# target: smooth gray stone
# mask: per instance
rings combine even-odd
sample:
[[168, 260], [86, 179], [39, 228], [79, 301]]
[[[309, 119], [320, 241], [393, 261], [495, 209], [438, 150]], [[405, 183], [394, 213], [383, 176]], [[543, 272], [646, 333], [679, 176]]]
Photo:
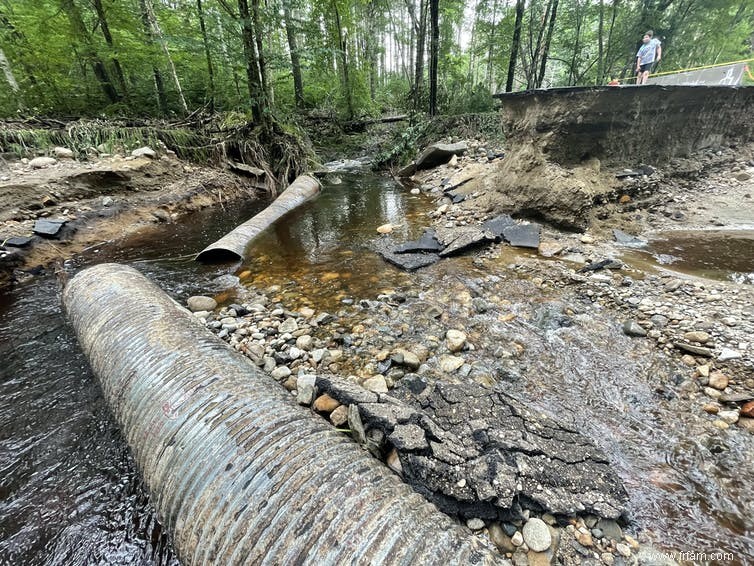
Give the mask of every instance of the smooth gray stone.
[[423, 150], [417, 159], [415, 165], [417, 169], [426, 169], [434, 167], [441, 164], [447, 163], [453, 155], [462, 155], [467, 149], [467, 145], [464, 141], [453, 144], [445, 144], [439, 143], [431, 145]]

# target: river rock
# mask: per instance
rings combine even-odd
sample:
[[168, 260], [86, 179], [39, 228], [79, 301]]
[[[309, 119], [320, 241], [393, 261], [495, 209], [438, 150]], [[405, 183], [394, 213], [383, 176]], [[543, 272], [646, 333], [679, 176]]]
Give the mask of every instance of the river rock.
[[333, 410], [329, 417], [331, 422], [334, 426], [339, 427], [347, 423], [348, 419], [348, 407], [345, 405], [340, 405]]
[[743, 404], [740, 411], [740, 416], [748, 418], [754, 418], [754, 401], [750, 401]]
[[483, 529], [485, 526], [484, 520], [477, 518], [471, 518], [466, 521], [467, 526], [469, 529], [478, 531]]
[[467, 338], [466, 334], [461, 331], [454, 329], [449, 329], [446, 334], [446, 343], [450, 352], [455, 353], [461, 351], [464, 347], [466, 343]]
[[74, 159], [74, 152], [68, 148], [62, 147], [54, 147], [53, 152], [58, 159]]
[[304, 351], [310, 351], [313, 346], [313, 337], [307, 334], [299, 336], [296, 340], [296, 347]]
[[548, 549], [552, 542], [552, 537], [549, 528], [545, 522], [538, 518], [530, 518], [525, 524], [522, 530], [524, 541], [530, 549], [536, 552], [542, 552]]
[[381, 375], [377, 375], [366, 379], [363, 383], [363, 387], [369, 391], [376, 393], [387, 393], [388, 389], [385, 377]]
[[736, 179], [740, 181], [746, 181], [751, 179], [752, 177], [750, 173], [746, 172], [740, 172], [735, 175]]
[[513, 552], [515, 548], [510, 537], [497, 522], [493, 522], [488, 527], [488, 532], [490, 539], [500, 552]]
[[740, 352], [736, 350], [728, 348], [723, 348], [720, 354], [717, 359], [722, 362], [731, 360], [736, 359], [740, 359], [742, 356]]
[[299, 375], [297, 379], [297, 402], [302, 405], [311, 405], [314, 399], [315, 385], [317, 379], [316, 375], [307, 374], [303, 375]]
[[135, 149], [131, 152], [131, 156], [136, 158], [141, 157], [147, 157], [151, 159], [156, 158], [156, 152], [148, 146], [144, 146], [139, 148]]
[[538, 252], [541, 256], [549, 258], [549, 257], [553, 257], [559, 254], [563, 251], [564, 247], [563, 245], [557, 242], [551, 241], [544, 241], [546, 242], [541, 242], [538, 248]]
[[738, 410], [724, 410], [718, 412], [717, 415], [718, 418], [729, 424], [735, 424], [739, 419], [739, 415], [740, 415]]
[[297, 322], [295, 318], [289, 317], [279, 325], [278, 330], [279, 334], [291, 333], [295, 332], [298, 328]]
[[706, 357], [710, 357], [714, 354], [710, 349], [681, 342], [674, 342], [674, 347], [680, 350], [696, 355]]
[[330, 413], [342, 405], [339, 402], [327, 394], [323, 394], [316, 398], [314, 405], [314, 409], [318, 411]]
[[596, 527], [602, 531], [603, 536], [617, 542], [623, 540], [623, 533], [621, 528], [616, 521], [608, 519], [601, 519], [597, 522]]
[[416, 169], [429, 169], [441, 164], [447, 163], [453, 155], [461, 155], [469, 149], [465, 142], [459, 142], [454, 144], [448, 144], [438, 143], [428, 146], [419, 156], [416, 160], [415, 165]]
[[217, 307], [217, 302], [213, 298], [205, 296], [191, 296], [187, 301], [187, 308], [193, 312], [206, 311], [214, 311]]
[[631, 235], [627, 233], [617, 229], [613, 229], [613, 235], [616, 242], [621, 245], [631, 247], [642, 247], [646, 245], [647, 241]]
[[403, 349], [396, 349], [391, 357], [391, 358], [397, 365], [401, 365], [407, 367], [412, 370], [417, 370], [421, 364], [420, 358], [413, 352]]
[[721, 391], [725, 389], [728, 385], [729, 381], [728, 377], [720, 371], [714, 371], [709, 374], [709, 380], [708, 385], [711, 387]]
[[49, 157], [37, 157], [29, 160], [29, 166], [35, 169], [46, 168], [54, 165], [58, 162], [55, 158]]
[[292, 372], [287, 366], [278, 366], [271, 372], [271, 376], [278, 381], [284, 380], [290, 376]]
[[645, 329], [634, 320], [629, 320], [624, 323], [622, 327], [624, 333], [628, 336], [642, 337], [647, 336], [647, 330]]
[[394, 228], [394, 226], [390, 223], [386, 223], [388, 224], [379, 225], [381, 226], [377, 227], [376, 231], [381, 234], [388, 234], [392, 232]]
[[704, 344], [710, 340], [710, 336], [707, 332], [699, 331], [693, 331], [687, 332], [683, 335], [685, 341], [693, 342], [697, 342], [701, 344]]
[[441, 370], [446, 373], [451, 373], [459, 369], [466, 362], [463, 358], [454, 356], [446, 355], [441, 355], [439, 361]]

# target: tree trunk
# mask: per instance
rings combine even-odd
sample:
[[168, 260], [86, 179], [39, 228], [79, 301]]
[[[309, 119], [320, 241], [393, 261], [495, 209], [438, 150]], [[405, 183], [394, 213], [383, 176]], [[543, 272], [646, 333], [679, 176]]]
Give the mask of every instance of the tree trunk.
[[116, 103], [120, 101], [121, 97], [117, 92], [113, 86], [106, 68], [95, 49], [90, 35], [79, 10], [73, 0], [60, 0], [62, 9], [66, 14], [71, 25], [74, 37], [74, 43], [79, 42], [81, 43], [84, 58], [90, 62], [95, 76], [103, 92], [110, 103]]
[[197, 0], [197, 10], [204, 47], [207, 64], [209, 87], [209, 102], [210, 112], [214, 112], [215, 104], [215, 91], [214, 72], [209, 44], [203, 8], [201, 0]]
[[536, 88], [541, 88], [544, 79], [548, 57], [556, 19], [559, 0], [553, 0], [552, 11], [551, 10], [549, 25], [547, 35], [544, 44], [542, 52], [539, 73], [536, 84]]
[[118, 85], [123, 93], [124, 98], [128, 98], [128, 92], [124, 74], [118, 58], [115, 53], [114, 42], [109, 27], [104, 9], [102, 4], [102, 0], [93, 0], [93, 4], [103, 36], [108, 46], [112, 52], [111, 59], [115, 73]]
[[266, 109], [270, 94], [267, 82], [266, 69], [266, 64], [265, 60], [262, 40], [263, 36], [262, 26], [259, 15], [259, 0], [251, 0], [251, 8], [252, 22], [254, 33], [256, 52], [263, 95]]
[[596, 85], [600, 85], [604, 83], [604, 70], [605, 66], [604, 53], [604, 0], [600, 0], [599, 5], [598, 30], [598, 55]]
[[338, 46], [338, 54], [340, 61], [342, 86], [347, 108], [347, 119], [350, 120], [354, 118], [354, 112], [349, 72], [347, 50], [347, 42], [343, 32], [340, 15], [336, 0], [333, 3], [336, 27]]
[[144, 12], [146, 13], [153, 38], [157, 40], [161, 47], [167, 59], [170, 70], [183, 111], [187, 114], [188, 109], [172, 57], [168, 49], [167, 44], [162, 33], [153, 8], [152, 0], [139, 0], [142, 4]]
[[262, 85], [259, 63], [256, 56], [254, 33], [251, 16], [247, 0], [238, 0], [239, 12], [242, 28], [243, 47], [246, 66], [248, 87], [252, 113], [252, 118], [256, 123], [264, 125], [266, 122], [266, 102]]
[[514, 32], [512, 41], [506, 86], [506, 92], [511, 92], [513, 88], [513, 84], [515, 75], [515, 71], [520, 43], [521, 27], [525, 6], [525, 0], [517, 0], [516, 7], [516, 13], [514, 27]]
[[[161, 72], [157, 66], [153, 64], [152, 71], [158, 103], [158, 109], [160, 113], [167, 113], [169, 107], [164, 85], [164, 81]], [[139, 0], [139, 4], [142, 23], [146, 34], [147, 44], [150, 48], [154, 42], [153, 30], [151, 26], [148, 10], [144, 0]]]
[[20, 95], [20, 88], [14, 75], [10, 63], [0, 45], [0, 67], [2, 67], [5, 77], [16, 99], [19, 103], [19, 107], [23, 107], [23, 102]]
[[409, 11], [414, 27], [416, 42], [415, 62], [413, 103], [416, 110], [420, 109], [423, 90], [424, 78], [424, 65], [426, 36], [427, 20], [427, 0], [419, 0], [419, 14], [417, 18], [414, 12], [414, 6], [410, 0], [406, 0]]
[[226, 39], [226, 32], [222, 20], [217, 12], [214, 12], [215, 20], [219, 33], [219, 38], [221, 51], [225, 64], [228, 68], [232, 69], [232, 73], [236, 94], [240, 99], [242, 96], [241, 92], [240, 79], [236, 66], [234, 62], [229, 55], [229, 51]]
[[430, 56], [429, 79], [429, 113], [431, 117], [437, 114], [437, 83], [438, 67], [439, 45], [439, 0], [429, 0], [430, 22]]
[[488, 55], [486, 79], [491, 92], [493, 89], [493, 52], [495, 45], [495, 40], [497, 29], [497, 20], [498, 0], [494, 0], [493, 5], [493, 10], [490, 34], [488, 42]]
[[294, 86], [295, 101], [297, 108], [304, 108], [305, 104], [303, 93], [303, 86], [297, 41], [289, 4], [288, 0], [284, 0], [283, 5], [287, 42], [289, 48]]

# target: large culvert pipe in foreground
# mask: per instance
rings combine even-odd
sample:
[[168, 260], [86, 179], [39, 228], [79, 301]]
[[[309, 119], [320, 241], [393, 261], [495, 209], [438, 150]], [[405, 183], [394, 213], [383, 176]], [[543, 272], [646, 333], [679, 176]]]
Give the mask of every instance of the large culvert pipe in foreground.
[[112, 411], [134, 455], [162, 523], [170, 530], [179, 559], [186, 565], [287, 564], [485, 564], [508, 563], [410, 489], [381, 464], [310, 411], [294, 404], [290, 395], [243, 356], [231, 350], [151, 282], [132, 268], [104, 263], [81, 272], [70, 281], [63, 294], [64, 307]]
[[249, 220], [238, 226], [220, 239], [203, 250], [195, 257], [197, 261], [207, 262], [232, 259], [236, 260], [245, 258], [245, 251], [249, 243], [274, 222], [281, 217], [302, 204], [320, 192], [321, 186], [318, 180], [308, 175], [301, 175], [266, 208]]

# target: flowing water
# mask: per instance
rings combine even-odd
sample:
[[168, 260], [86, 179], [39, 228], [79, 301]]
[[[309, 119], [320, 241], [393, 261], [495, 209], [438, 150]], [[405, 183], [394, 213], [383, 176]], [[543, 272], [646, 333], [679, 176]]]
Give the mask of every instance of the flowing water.
[[[449, 259], [412, 275], [398, 271], [367, 249], [377, 226], [389, 222], [397, 225], [396, 238], [414, 237], [428, 221], [424, 215], [432, 206], [423, 196], [412, 196], [389, 180], [366, 174], [342, 174], [343, 183], [326, 185], [322, 195], [285, 217], [255, 242], [249, 261], [229, 268], [245, 281], [260, 287], [278, 286], [301, 305], [332, 311], [352, 300], [373, 299], [386, 289], [423, 289], [429, 296], [456, 295], [492, 274], [497, 275], [518, 318], [510, 324], [484, 319], [486, 339], [526, 343], [527, 355], [519, 362], [521, 379], [510, 385], [511, 390], [542, 410], [584, 431], [606, 452], [630, 491], [634, 527], [664, 550], [707, 552], [721, 550], [735, 554], [734, 565], [754, 555], [752, 437], [736, 430], [711, 434], [698, 410], [688, 408], [664, 383], [673, 382], [675, 366], [644, 343], [624, 337], [608, 314], [583, 307], [571, 318], [562, 315], [567, 306], [558, 296], [540, 296], [506, 270], [518, 253], [510, 251], [484, 271], [474, 267], [468, 258]], [[0, 466], [0, 564], [177, 564], [151, 507], [129, 452], [109, 415], [95, 380], [59, 310], [59, 288], [55, 279], [45, 276], [20, 285], [0, 300]], [[261, 203], [239, 209], [203, 211], [177, 224], [158, 226], [120, 244], [106, 244], [77, 259], [71, 269], [106, 260], [132, 264], [180, 301], [190, 296], [224, 289], [215, 279], [228, 272], [229, 266], [201, 266], [192, 261], [193, 254], [262, 207]]]

